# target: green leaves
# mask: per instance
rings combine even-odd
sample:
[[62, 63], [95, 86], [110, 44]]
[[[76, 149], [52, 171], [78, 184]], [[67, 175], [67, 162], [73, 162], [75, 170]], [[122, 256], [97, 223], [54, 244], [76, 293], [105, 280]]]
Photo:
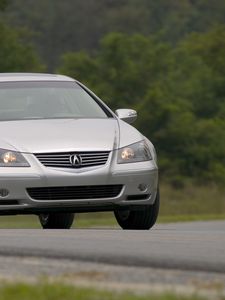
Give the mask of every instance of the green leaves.
[[8, 3], [8, 0], [0, 0], [0, 11], [5, 9]]
[[9, 28], [9, 27], [0, 22], [0, 39], [1, 43], [0, 44], [0, 72], [22, 72], [43, 71], [44, 67], [40, 62], [38, 56], [31, 45], [25, 43], [22, 37], [22, 33]]
[[124, 107], [130, 107], [138, 110], [139, 116], [137, 123], [137, 127], [154, 142], [159, 154], [159, 162], [162, 176], [171, 180], [178, 177], [191, 177], [200, 182], [205, 180], [225, 182], [225, 91], [224, 87], [225, 53], [225, 27], [220, 26], [204, 34], [192, 34], [173, 48], [166, 43], [159, 42], [155, 37], [145, 37], [141, 35], [128, 35], [120, 33], [111, 33], [102, 40], [100, 49], [95, 55], [91, 56], [86, 53], [71, 53], [64, 56], [64, 61], [60, 69], [63, 73], [71, 75], [89, 84], [102, 98], [107, 100], [111, 107], [115, 108]]

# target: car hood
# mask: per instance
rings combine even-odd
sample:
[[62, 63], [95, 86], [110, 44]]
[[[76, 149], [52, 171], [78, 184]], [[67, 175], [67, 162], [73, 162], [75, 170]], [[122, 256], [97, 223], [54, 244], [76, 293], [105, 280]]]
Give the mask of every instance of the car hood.
[[0, 133], [1, 139], [0, 144], [0, 148], [30, 153], [47, 152], [81, 151], [102, 151], [111, 150], [117, 147], [118, 131], [118, 123], [116, 119], [57, 119], [52, 120], [30, 120], [14, 121], [0, 122]]
[[121, 120], [107, 118], [109, 119], [69, 119], [35, 120], [7, 121], [0, 122], [0, 148], [3, 149], [18, 151], [26, 153], [57, 152], [78, 151], [109, 151], [126, 146], [144, 139], [138, 130]]

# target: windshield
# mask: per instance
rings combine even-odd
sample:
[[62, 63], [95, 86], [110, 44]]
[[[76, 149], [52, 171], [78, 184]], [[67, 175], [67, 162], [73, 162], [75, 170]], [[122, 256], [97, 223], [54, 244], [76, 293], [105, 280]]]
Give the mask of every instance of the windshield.
[[43, 82], [34, 82], [4, 82], [0, 83], [0, 121], [14, 120], [35, 119], [69, 118], [107, 118], [107, 114], [99, 104], [82, 88], [75, 82], [60, 82], [55, 81], [49, 82], [41, 81]]

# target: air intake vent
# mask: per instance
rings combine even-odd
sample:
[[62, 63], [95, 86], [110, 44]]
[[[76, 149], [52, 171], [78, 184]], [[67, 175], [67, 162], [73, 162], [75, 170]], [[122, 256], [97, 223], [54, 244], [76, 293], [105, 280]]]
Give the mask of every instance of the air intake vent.
[[0, 200], [0, 206], [7, 205], [19, 205], [19, 201], [15, 200]]
[[96, 152], [73, 152], [67, 153], [69, 152], [61, 153], [38, 153], [34, 154], [37, 158], [43, 165], [47, 167], [62, 168], [78, 168], [91, 167], [98, 166], [106, 164], [110, 152], [108, 151], [98, 151]]
[[27, 191], [30, 197], [36, 200], [72, 200], [89, 199], [108, 198], [112, 198], [117, 197], [120, 193], [122, 189], [123, 185], [98, 185], [94, 186], [73, 186], [51, 187], [43, 187], [27, 188]]

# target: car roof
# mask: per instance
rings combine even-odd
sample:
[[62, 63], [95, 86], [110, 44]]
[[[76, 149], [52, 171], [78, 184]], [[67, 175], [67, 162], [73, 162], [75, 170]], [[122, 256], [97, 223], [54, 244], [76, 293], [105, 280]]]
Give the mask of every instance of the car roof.
[[36, 73], [0, 73], [0, 82], [6, 82], [25, 81], [75, 81], [75, 80], [67, 76], [55, 74]]

